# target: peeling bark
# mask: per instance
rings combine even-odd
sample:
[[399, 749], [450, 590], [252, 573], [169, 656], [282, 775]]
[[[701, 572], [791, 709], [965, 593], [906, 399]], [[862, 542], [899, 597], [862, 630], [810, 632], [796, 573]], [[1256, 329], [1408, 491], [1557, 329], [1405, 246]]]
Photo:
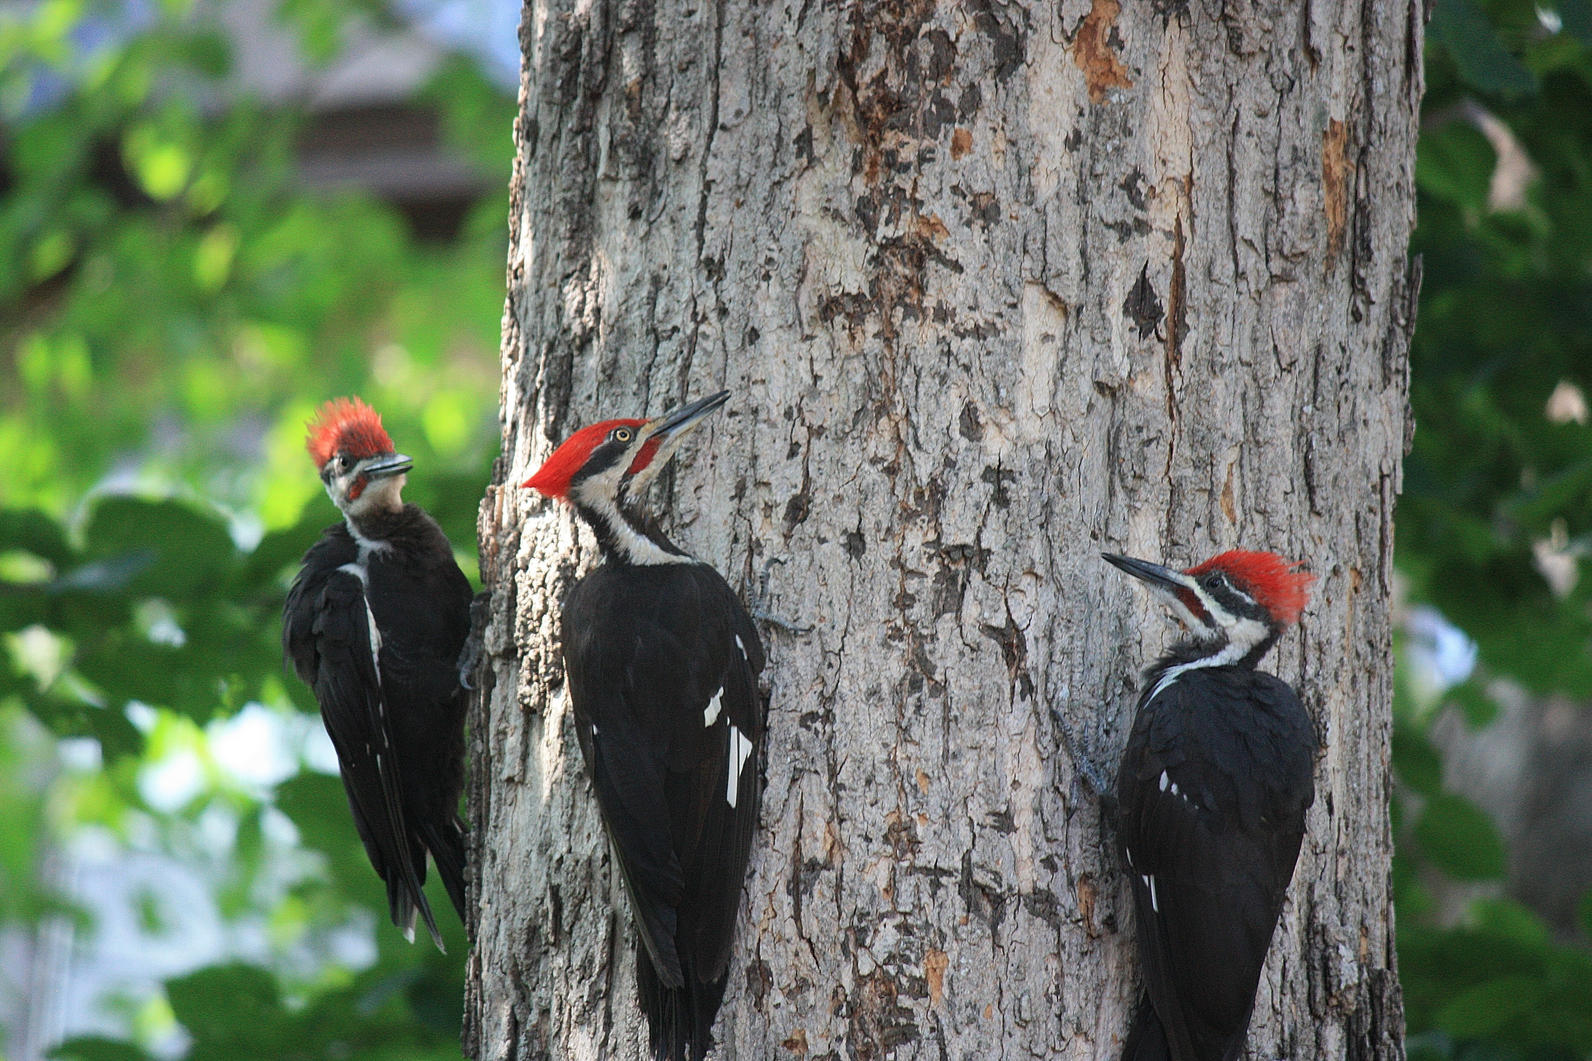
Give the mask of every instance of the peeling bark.
[[644, 1055], [631, 968], [634, 934], [574, 743], [558, 651], [558, 603], [594, 550], [569, 516], [514, 488], [576, 426], [604, 416], [651, 415], [725, 385], [736, 397], [653, 493], [677, 540], [751, 594], [768, 571], [767, 611], [811, 632], [769, 629], [770, 742], [763, 818], [718, 1035], [721, 1058], [1112, 1057], [1138, 988], [1130, 897], [1098, 815], [1051, 730], [1049, 705], [1061, 704], [1095, 760], [1112, 764], [1127, 733], [1139, 669], [1166, 641], [1154, 607], [1097, 558], [1104, 547], [1184, 564], [1236, 545], [1304, 558], [1319, 577], [1315, 602], [1270, 659], [1315, 712], [1324, 744], [1301, 862], [1261, 986], [1249, 1051], [1252, 1057], [1391, 1058], [1403, 1055], [1388, 873], [1391, 523], [1407, 432], [1406, 359], [1418, 274], [1408, 266], [1421, 26], [1419, 3], [993, 3], [536, 0], [527, 8], [503, 362], [504, 453], [480, 517], [484, 577], [494, 593], [488, 676], [474, 726], [472, 805], [480, 906], [468, 1001], [466, 1050], [475, 1058], [624, 1058]]

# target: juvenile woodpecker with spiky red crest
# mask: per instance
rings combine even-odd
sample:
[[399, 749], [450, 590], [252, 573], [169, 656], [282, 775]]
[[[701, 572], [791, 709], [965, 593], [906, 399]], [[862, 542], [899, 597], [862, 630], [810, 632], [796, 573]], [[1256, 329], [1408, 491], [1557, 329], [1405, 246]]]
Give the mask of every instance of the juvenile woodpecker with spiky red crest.
[[391, 918], [412, 942], [417, 912], [440, 949], [443, 943], [423, 888], [428, 851], [462, 921], [465, 917], [465, 832], [457, 812], [464, 779], [464, 717], [466, 702], [458, 661], [470, 629], [471, 588], [437, 522], [422, 509], [400, 498], [412, 460], [397, 453], [376, 412], [356, 398], [327, 402], [310, 425], [307, 446], [329, 495], [343, 515], [308, 552], [287, 597], [283, 619], [283, 651], [301, 679], [312, 689], [336, 751], [355, 826], [373, 866], [386, 885]]
[[1145, 561], [1106, 553], [1104, 559], [1145, 583], [1166, 605], [1187, 634], [1145, 673], [1145, 686], [1117, 776], [1116, 795], [1119, 852], [1131, 879], [1145, 991], [1125, 1046], [1124, 1061], [1232, 1061], [1242, 1054], [1262, 968], [1294, 868], [1313, 795], [1316, 730], [1292, 687], [1256, 666], [1286, 628], [1299, 619], [1312, 577], [1272, 553], [1229, 551], [1183, 571]]
[[640, 940], [636, 961], [639, 1003], [648, 1021], [651, 1053], [657, 1061], [699, 1061], [711, 1047], [711, 1029], [724, 994], [742, 888], [759, 814], [765, 708], [756, 683], [765, 655], [753, 620], [719, 573], [670, 542], [639, 510], [640, 495], [675, 453], [685, 435], [729, 397], [725, 390], [655, 419], [614, 419], [584, 427], [562, 444], [524, 486], [569, 504], [596, 535], [602, 561], [573, 588], [562, 609], [563, 651], [577, 736], [629, 895]]

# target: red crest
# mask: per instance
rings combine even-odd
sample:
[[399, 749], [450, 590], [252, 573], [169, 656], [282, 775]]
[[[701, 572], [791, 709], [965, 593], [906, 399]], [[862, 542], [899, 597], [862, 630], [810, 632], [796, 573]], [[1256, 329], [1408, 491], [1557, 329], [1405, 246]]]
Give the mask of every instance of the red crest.
[[359, 459], [396, 451], [393, 443], [383, 427], [376, 411], [356, 397], [334, 399], [323, 404], [318, 411], [316, 418], [308, 423], [307, 449], [318, 467], [322, 467], [339, 451]]
[[1189, 575], [1197, 577], [1215, 569], [1222, 570], [1280, 622], [1291, 623], [1296, 622], [1308, 600], [1308, 590], [1315, 577], [1312, 573], [1298, 570], [1301, 564], [1288, 562], [1274, 553], [1233, 550], [1218, 555], [1186, 571]]
[[566, 499], [571, 481], [595, 450], [613, 429], [623, 426], [639, 429], [647, 421], [639, 419], [618, 419], [595, 423], [579, 430], [560, 445], [535, 474], [520, 485], [534, 489], [551, 498]]

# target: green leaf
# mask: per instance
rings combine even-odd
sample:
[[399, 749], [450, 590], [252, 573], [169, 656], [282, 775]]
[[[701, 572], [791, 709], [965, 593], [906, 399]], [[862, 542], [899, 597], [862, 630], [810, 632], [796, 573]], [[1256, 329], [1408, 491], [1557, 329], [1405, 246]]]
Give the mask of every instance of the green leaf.
[[125, 561], [147, 559], [148, 568], [133, 577], [134, 590], [179, 601], [214, 589], [235, 562], [237, 552], [221, 519], [178, 500], [150, 500], [126, 496], [110, 496], [97, 503], [85, 531], [85, 554], [92, 558]]
[[1508, 99], [1514, 99], [1535, 92], [1537, 80], [1528, 69], [1505, 49], [1496, 31], [1481, 8], [1470, 0], [1442, 0], [1433, 6], [1429, 29], [1430, 38], [1445, 47], [1463, 78], [1476, 89]]
[[1442, 793], [1429, 800], [1413, 830], [1422, 851], [1430, 861], [1458, 880], [1484, 880], [1502, 877], [1506, 868], [1506, 857], [1503, 843], [1491, 819], [1468, 799], [1451, 793]]
[[1473, 729], [1478, 729], [1491, 723], [1498, 716], [1498, 703], [1490, 694], [1482, 682], [1475, 680], [1470, 680], [1450, 688], [1446, 694], [1447, 698], [1461, 709], [1469, 726]]
[[53, 1061], [153, 1061], [153, 1057], [134, 1043], [95, 1036], [69, 1038], [55, 1047], [46, 1055]]
[[1476, 901], [1469, 910], [1470, 919], [1476, 928], [1512, 940], [1529, 948], [1547, 950], [1551, 942], [1548, 928], [1539, 916], [1529, 908], [1513, 900], [1501, 898], [1488, 898]]
[[1571, 35], [1583, 45], [1592, 46], [1592, 0], [1559, 0], [1557, 8], [1562, 24], [1563, 31]]
[[39, 509], [0, 509], [0, 552], [19, 551], [34, 555], [58, 567], [63, 567], [71, 562], [73, 551], [68, 543], [65, 528], [57, 521]]
[[1456, 993], [1437, 1013], [1436, 1024], [1458, 1038], [1480, 1038], [1498, 1034], [1514, 1020], [1530, 1013], [1542, 1003], [1544, 993], [1542, 983], [1534, 977], [1517, 975], [1491, 980]]
[[176, 1018], [196, 1040], [225, 1043], [239, 1038], [255, 1025], [279, 1021], [280, 998], [276, 981], [269, 971], [253, 966], [237, 963], [209, 967], [165, 982], [167, 997]]
[[1417, 156], [1416, 175], [1420, 189], [1428, 195], [1445, 199], [1475, 214], [1486, 210], [1493, 174], [1497, 161], [1496, 152], [1483, 134], [1467, 121], [1454, 117], [1420, 138]]
[[1423, 795], [1434, 796], [1440, 792], [1442, 781], [1442, 764], [1440, 758], [1423, 733], [1411, 724], [1396, 721], [1392, 737], [1392, 755], [1394, 769], [1400, 781]]

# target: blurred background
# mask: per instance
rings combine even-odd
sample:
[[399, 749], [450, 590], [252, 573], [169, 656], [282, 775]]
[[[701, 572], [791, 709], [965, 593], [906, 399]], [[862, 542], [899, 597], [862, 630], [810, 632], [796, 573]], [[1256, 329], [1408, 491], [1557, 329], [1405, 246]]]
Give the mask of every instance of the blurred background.
[[466, 939], [440, 889], [433, 892], [449, 953], [407, 943], [387, 922], [381, 888], [354, 837], [334, 758], [309, 691], [283, 667], [279, 640], [281, 597], [303, 551], [336, 516], [304, 450], [304, 422], [324, 399], [361, 394], [416, 465], [407, 494], [439, 518], [473, 580], [476, 508], [498, 448], [497, 381], [518, 48], [518, 0], [124, 0], [42, 0], [0, 6], [0, 664], [0, 1058], [457, 1058]]
[[[356, 392], [375, 405], [416, 468], [406, 495], [437, 515], [473, 577], [475, 511], [497, 449], [498, 344], [518, 52], [518, 0], [16, 0], [0, 7], [0, 1052], [0, 1059], [457, 1058], [465, 937], [434, 890], [450, 952], [405, 943], [386, 922], [383, 892], [352, 835], [334, 758], [307, 690], [283, 669], [278, 640], [280, 603], [302, 551], [334, 517], [303, 448], [303, 423], [322, 399]], [[1437, 0], [1429, 29], [1416, 243], [1425, 275], [1411, 377], [1416, 429], [1398, 515], [1395, 890], [1412, 1059], [1588, 1059], [1592, 1048], [1592, 584], [1582, 579], [1592, 532], [1592, 0]]]

